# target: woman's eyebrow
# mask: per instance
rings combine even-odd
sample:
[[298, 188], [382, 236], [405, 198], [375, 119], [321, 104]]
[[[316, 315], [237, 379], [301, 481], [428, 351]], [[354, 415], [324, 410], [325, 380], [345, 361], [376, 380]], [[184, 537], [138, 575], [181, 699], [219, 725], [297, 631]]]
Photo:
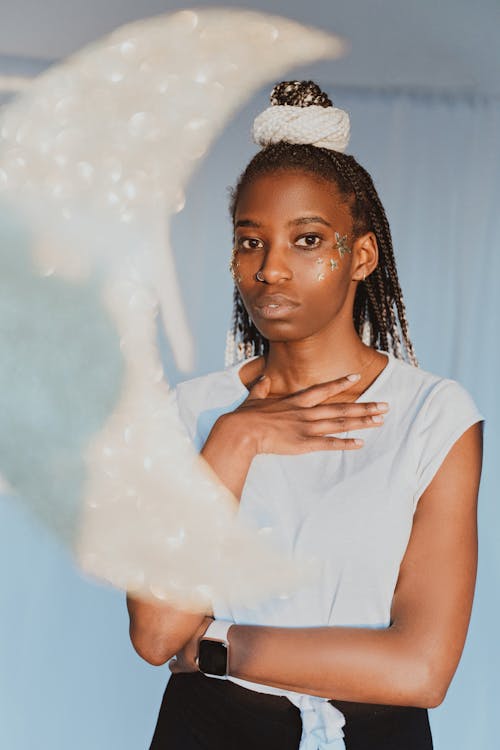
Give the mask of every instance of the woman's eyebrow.
[[[308, 217], [301, 217], [288, 222], [288, 226], [295, 226], [303, 224], [320, 223], [329, 227], [333, 226], [330, 223], [320, 216], [310, 216]], [[261, 228], [262, 224], [253, 220], [249, 219], [240, 219], [235, 224], [235, 229], [241, 227]]]
[[242, 220], [238, 220], [235, 224], [235, 228], [242, 227], [260, 228], [262, 225], [259, 223], [249, 219], [240, 219]]
[[312, 223], [320, 223], [325, 225], [331, 228], [331, 224], [323, 218], [319, 216], [311, 216], [309, 217], [303, 217], [295, 219], [289, 222], [289, 225], [296, 225]]

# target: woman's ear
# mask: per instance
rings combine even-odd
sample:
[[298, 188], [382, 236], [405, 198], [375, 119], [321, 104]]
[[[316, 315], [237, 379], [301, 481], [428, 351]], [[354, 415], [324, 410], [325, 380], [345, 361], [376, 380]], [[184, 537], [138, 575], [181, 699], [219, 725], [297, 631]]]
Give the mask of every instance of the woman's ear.
[[352, 279], [357, 281], [365, 279], [374, 271], [378, 264], [379, 257], [377, 240], [374, 233], [370, 231], [359, 237], [355, 241], [353, 247]]

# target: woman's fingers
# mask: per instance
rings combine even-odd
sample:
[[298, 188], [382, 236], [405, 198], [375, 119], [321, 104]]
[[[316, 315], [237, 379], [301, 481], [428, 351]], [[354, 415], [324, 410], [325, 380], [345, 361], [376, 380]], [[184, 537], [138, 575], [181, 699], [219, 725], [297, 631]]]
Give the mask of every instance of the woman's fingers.
[[356, 438], [342, 438], [337, 435], [354, 430], [383, 426], [383, 416], [390, 406], [385, 402], [373, 402], [341, 401], [342, 395], [333, 403], [328, 403], [329, 399], [348, 390], [357, 381], [350, 376], [315, 385], [289, 396], [271, 397], [271, 378], [265, 374], [249, 388], [249, 395], [230, 417], [224, 418], [232, 430], [235, 423], [241, 430], [240, 420], [245, 419], [244, 427], [247, 438], [251, 440], [256, 453], [294, 454], [319, 450], [352, 450], [360, 448], [364, 441]]
[[355, 450], [360, 449], [365, 442], [361, 439], [350, 438], [344, 439], [336, 437], [314, 437], [310, 438], [306, 438], [307, 444], [307, 452], [326, 450]]
[[334, 435], [354, 430], [379, 427], [384, 423], [383, 415], [374, 415], [372, 416], [357, 418], [348, 418], [317, 420], [305, 423], [304, 430], [304, 435], [319, 436]]
[[388, 412], [390, 406], [385, 402], [345, 402], [336, 404], [321, 404], [311, 408], [304, 410], [304, 415], [307, 419], [312, 420], [339, 419], [368, 418], [375, 416], [382, 416]]
[[301, 406], [310, 407], [317, 405], [342, 392], [346, 391], [354, 385], [359, 379], [360, 375], [350, 375], [334, 380], [312, 386], [290, 397], [294, 402]]

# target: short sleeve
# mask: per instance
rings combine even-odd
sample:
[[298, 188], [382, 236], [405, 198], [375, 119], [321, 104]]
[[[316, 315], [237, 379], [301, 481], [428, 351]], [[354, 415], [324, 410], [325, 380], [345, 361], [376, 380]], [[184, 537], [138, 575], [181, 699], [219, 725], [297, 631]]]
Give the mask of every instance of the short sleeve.
[[178, 383], [172, 398], [174, 398], [179, 416], [197, 451], [201, 451], [215, 423], [220, 416], [235, 409], [246, 396], [241, 393], [241, 388], [235, 393], [233, 378], [228, 378], [227, 371], [220, 373], [214, 373], [187, 381]]
[[176, 416], [182, 429], [186, 432], [198, 451], [201, 449], [196, 429], [196, 421], [195, 416], [190, 412], [189, 405], [182, 397], [182, 383], [175, 388], [170, 388], [167, 399], [169, 407]]
[[196, 380], [179, 382], [176, 387], [170, 390], [168, 397], [170, 406], [174, 410], [198, 453], [201, 451], [206, 440], [206, 436], [210, 431], [212, 425], [210, 423], [205, 435], [203, 416], [206, 412], [199, 413], [197, 407], [196, 389], [193, 389], [193, 384]]
[[485, 420], [468, 391], [456, 381], [449, 379], [443, 379], [436, 384], [426, 398], [416, 420], [417, 474], [417, 483], [414, 504], [417, 505], [418, 500], [431, 482], [451, 448], [461, 435], [471, 426], [476, 423]]

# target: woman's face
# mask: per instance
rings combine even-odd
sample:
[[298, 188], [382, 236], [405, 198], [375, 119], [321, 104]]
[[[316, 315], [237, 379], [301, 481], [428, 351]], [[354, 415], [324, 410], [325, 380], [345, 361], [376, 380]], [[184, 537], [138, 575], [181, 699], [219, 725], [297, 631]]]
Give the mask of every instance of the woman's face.
[[262, 336], [271, 341], [303, 340], [333, 325], [344, 313], [352, 322], [352, 309], [355, 287], [352, 277], [353, 249], [352, 220], [350, 210], [334, 183], [307, 173], [292, 171], [279, 171], [254, 178], [241, 192], [236, 207], [234, 233], [233, 270], [237, 286], [248, 313]]

